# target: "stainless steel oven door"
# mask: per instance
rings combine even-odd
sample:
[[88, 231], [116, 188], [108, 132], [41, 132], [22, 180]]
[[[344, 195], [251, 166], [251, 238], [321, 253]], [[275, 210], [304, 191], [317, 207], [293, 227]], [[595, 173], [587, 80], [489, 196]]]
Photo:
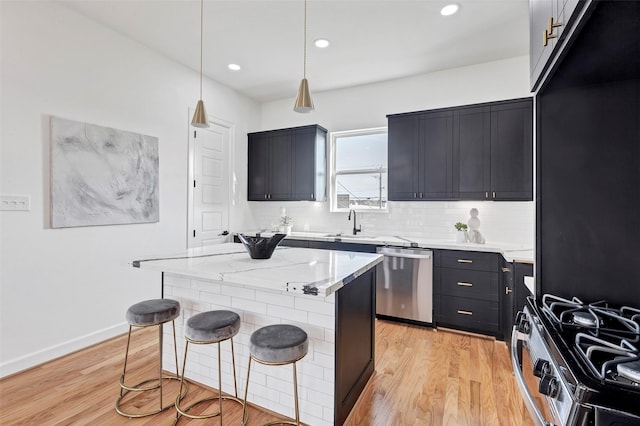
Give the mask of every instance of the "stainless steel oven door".
[[523, 340], [519, 339], [519, 333], [514, 326], [511, 341], [511, 355], [514, 373], [519, 388], [527, 408], [536, 425], [542, 426], [559, 425], [561, 424], [551, 412], [551, 408], [547, 402], [546, 397], [539, 392], [539, 379], [533, 373], [534, 364], [536, 359], [530, 351], [528, 346]]
[[[543, 330], [537, 318], [532, 316], [525, 306], [525, 311], [519, 323], [514, 326], [511, 341], [511, 354], [514, 374], [525, 403], [535, 423], [542, 426], [572, 424], [580, 405], [573, 400], [568, 384], [564, 380], [541, 334]], [[537, 366], [537, 377], [533, 372]]]

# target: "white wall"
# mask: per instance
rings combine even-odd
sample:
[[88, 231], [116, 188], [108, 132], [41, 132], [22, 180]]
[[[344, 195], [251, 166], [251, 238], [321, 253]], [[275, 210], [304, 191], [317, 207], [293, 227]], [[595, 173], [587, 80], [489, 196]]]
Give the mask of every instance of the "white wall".
[[[174, 253], [186, 249], [187, 199], [187, 159], [189, 108], [194, 108], [198, 95], [199, 73], [169, 60], [134, 42], [54, 2], [1, 1], [0, 5], [1, 25], [1, 150], [0, 193], [21, 194], [31, 196], [30, 212], [0, 212], [0, 316], [0, 375], [5, 375], [126, 331], [124, 315], [128, 306], [143, 299], [160, 297], [160, 275], [134, 269], [129, 262], [149, 254]], [[49, 228], [49, 119], [52, 115], [159, 137], [160, 161], [160, 223], [54, 229]], [[218, 83], [205, 80], [203, 97], [209, 114], [235, 124], [235, 163], [245, 167], [236, 174], [246, 175], [246, 132], [259, 126], [259, 105]], [[234, 195], [247, 199], [245, 189]]]
[[[409, 78], [321, 93], [313, 93], [313, 80], [310, 85], [316, 110], [308, 114], [299, 114], [292, 111], [293, 98], [262, 104], [261, 127], [251, 130], [265, 130], [311, 124], [319, 124], [331, 131], [339, 131], [386, 126], [386, 115], [390, 114], [493, 101], [530, 96], [528, 55], [509, 59], [442, 71]], [[468, 220], [470, 207], [477, 207], [480, 213], [481, 229], [488, 241], [520, 243], [533, 247], [534, 231], [534, 202], [390, 202], [389, 213], [364, 213], [358, 216], [366, 233], [372, 234], [455, 239], [454, 222]], [[245, 229], [269, 228], [279, 216], [281, 207], [285, 207], [294, 220], [293, 231], [303, 231], [305, 226], [314, 231], [347, 232], [352, 225], [343, 213], [329, 213], [329, 203], [289, 202], [285, 203], [267, 202], [248, 202], [250, 216], [243, 224]]]

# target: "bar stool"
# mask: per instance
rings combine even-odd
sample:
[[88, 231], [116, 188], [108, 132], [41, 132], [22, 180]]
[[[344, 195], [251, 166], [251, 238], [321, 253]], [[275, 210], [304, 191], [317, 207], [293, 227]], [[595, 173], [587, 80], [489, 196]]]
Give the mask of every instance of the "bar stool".
[[[186, 344], [182, 370], [181, 383], [185, 383], [185, 371], [189, 344], [212, 344], [217, 343], [218, 361], [218, 396], [210, 397], [199, 400], [184, 408], [179, 405], [183, 395], [177, 397], [175, 404], [177, 411], [174, 426], [182, 416], [194, 419], [204, 419], [219, 416], [221, 426], [222, 426], [222, 400], [232, 400], [242, 405], [244, 411], [244, 401], [238, 398], [233, 337], [237, 335], [240, 329], [240, 318], [237, 313], [225, 310], [216, 310], [196, 314], [187, 321], [185, 332]], [[235, 396], [222, 395], [221, 370], [221, 354], [220, 343], [230, 339], [231, 346]], [[197, 405], [218, 399], [218, 412], [210, 414], [196, 415], [188, 412]]]
[[[115, 409], [119, 414], [130, 418], [138, 418], [157, 414], [173, 406], [173, 398], [170, 404], [163, 406], [163, 379], [179, 380], [178, 370], [175, 320], [180, 315], [180, 305], [178, 301], [170, 299], [153, 299], [140, 302], [130, 306], [126, 313], [126, 318], [129, 324], [129, 330], [124, 363], [123, 372], [120, 378], [120, 397], [116, 400]], [[158, 325], [159, 331], [159, 365], [158, 378], [148, 379], [132, 386], [125, 385], [125, 379], [131, 335], [133, 327], [149, 327]], [[142, 392], [154, 390], [159, 388], [159, 408], [153, 411], [138, 413], [126, 412], [121, 407], [121, 400], [130, 392]], [[174, 351], [176, 359], [176, 376], [162, 376], [162, 342], [163, 324], [171, 320], [173, 326], [174, 346]], [[183, 391], [181, 386], [179, 393]]]
[[250, 353], [245, 392], [245, 407], [243, 411], [242, 425], [245, 426], [248, 419], [245, 415], [251, 365], [252, 360], [265, 365], [272, 365], [276, 366], [289, 364], [293, 364], [293, 376], [295, 407], [295, 422], [284, 420], [275, 421], [264, 424], [263, 426], [268, 426], [280, 424], [287, 424], [300, 426], [297, 383], [296, 362], [303, 358], [308, 352], [308, 337], [306, 332], [300, 328], [292, 325], [284, 324], [277, 324], [263, 327], [255, 331], [250, 338]]

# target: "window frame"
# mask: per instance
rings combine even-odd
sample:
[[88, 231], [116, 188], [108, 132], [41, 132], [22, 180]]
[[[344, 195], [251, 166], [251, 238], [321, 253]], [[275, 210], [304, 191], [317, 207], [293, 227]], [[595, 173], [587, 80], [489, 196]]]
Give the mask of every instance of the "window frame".
[[359, 212], [376, 213], [387, 213], [389, 204], [388, 195], [387, 201], [384, 208], [376, 209], [350, 208], [337, 208], [337, 194], [336, 181], [338, 175], [379, 173], [382, 172], [387, 174], [387, 182], [385, 186], [388, 186], [388, 167], [379, 168], [365, 169], [336, 171], [336, 139], [343, 137], [369, 135], [376, 134], [380, 134], [384, 133], [388, 135], [388, 127], [385, 126], [381, 127], [343, 131], [330, 132], [330, 141], [329, 148], [330, 152], [329, 159], [330, 180], [329, 184], [330, 212], [347, 212], [352, 209]]

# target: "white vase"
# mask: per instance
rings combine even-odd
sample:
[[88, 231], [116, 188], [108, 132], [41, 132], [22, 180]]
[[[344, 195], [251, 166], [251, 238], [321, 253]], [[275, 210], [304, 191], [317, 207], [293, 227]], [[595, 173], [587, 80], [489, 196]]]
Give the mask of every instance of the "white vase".
[[467, 231], [461, 230], [456, 232], [456, 243], [466, 243], [468, 240], [467, 235]]
[[279, 228], [279, 232], [284, 234], [291, 235], [292, 225], [280, 225]]

